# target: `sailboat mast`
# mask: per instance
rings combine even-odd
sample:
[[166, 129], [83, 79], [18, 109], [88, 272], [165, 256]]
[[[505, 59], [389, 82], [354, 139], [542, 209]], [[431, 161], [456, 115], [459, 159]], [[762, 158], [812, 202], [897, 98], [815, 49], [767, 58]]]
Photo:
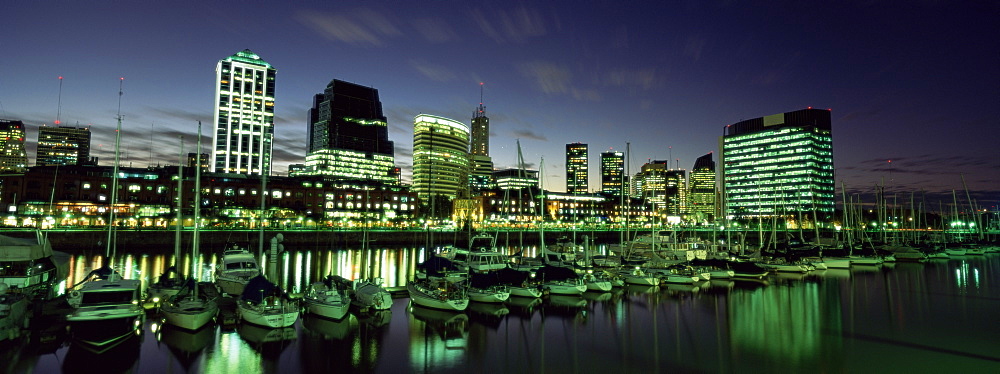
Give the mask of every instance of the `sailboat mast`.
[[181, 248], [182, 232], [183, 222], [182, 224], [183, 214], [182, 212], [183, 208], [183, 182], [184, 178], [183, 174], [184, 154], [184, 141], [183, 136], [179, 136], [180, 146], [178, 171], [177, 194], [176, 198], [177, 200], [176, 207], [175, 242], [174, 254], [175, 258], [174, 266], [180, 270], [179, 267], [181, 263]]
[[193, 229], [192, 248], [191, 270], [190, 268], [191, 276], [194, 278], [195, 284], [194, 290], [196, 298], [198, 289], [197, 282], [200, 280], [197, 274], [198, 267], [196, 266], [198, 249], [200, 245], [201, 203], [201, 186], [200, 182], [201, 178], [201, 134], [202, 126], [200, 121], [198, 121], [198, 135], [196, 151], [195, 179], [194, 183], [195, 189], [194, 225]]
[[116, 245], [115, 205], [117, 201], [118, 182], [120, 158], [120, 148], [122, 119], [121, 110], [121, 102], [123, 94], [123, 76], [120, 81], [118, 106], [116, 118], [117, 122], [115, 137], [115, 147], [110, 202], [109, 227], [106, 246], [106, 254], [109, 267], [114, 256], [114, 252]]

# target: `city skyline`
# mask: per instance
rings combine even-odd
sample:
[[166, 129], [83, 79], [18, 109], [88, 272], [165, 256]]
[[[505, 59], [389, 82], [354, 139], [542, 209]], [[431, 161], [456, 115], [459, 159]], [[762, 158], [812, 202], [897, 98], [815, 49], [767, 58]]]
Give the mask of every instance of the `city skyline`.
[[[592, 160], [607, 150], [623, 151], [630, 143], [629, 168], [633, 176], [647, 160], [670, 160], [689, 170], [697, 157], [716, 150], [723, 126], [747, 119], [813, 107], [832, 108], [834, 155], [839, 189], [842, 181], [850, 191], [872, 193], [876, 184], [885, 183], [888, 191], [947, 193], [968, 187], [977, 202], [995, 205], [1000, 177], [995, 135], [975, 136], [995, 120], [998, 100], [997, 28], [990, 19], [999, 5], [987, 2], [907, 4], [885, 10], [877, 4], [829, 4], [818, 6], [789, 3], [735, 6], [722, 3], [621, 7], [612, 3], [572, 7], [573, 12], [560, 12], [558, 4], [505, 6], [442, 2], [429, 6], [352, 5], [339, 7], [323, 3], [261, 4], [253, 9], [229, 9], [220, 4], [194, 4], [181, 9], [101, 2], [56, 4], [19, 3], [5, 6], [13, 20], [4, 48], [11, 56], [0, 63], [0, 118], [24, 121], [32, 166], [38, 127], [61, 118], [63, 126], [85, 125], [93, 130], [92, 154], [106, 164], [111, 160], [118, 77], [126, 77], [122, 99], [124, 163], [135, 165], [176, 163], [177, 135], [184, 135], [192, 145], [198, 119], [207, 124], [212, 119], [213, 68], [220, 58], [248, 48], [276, 67], [274, 172], [284, 174], [288, 165], [305, 162], [308, 112], [316, 91], [334, 77], [379, 89], [404, 181], [412, 182], [413, 117], [424, 112], [470, 123], [469, 112], [483, 102], [490, 117], [490, 154], [497, 169], [517, 167], [516, 140], [520, 140], [528, 166], [535, 169], [544, 157], [544, 186], [555, 191], [565, 185], [564, 144], [589, 143]], [[241, 21], [262, 12], [272, 15], [265, 37], [247, 31], [257, 26]], [[590, 161], [589, 190], [600, 191], [600, 164]], [[58, 76], [65, 77], [60, 96]], [[150, 30], [138, 34], [121, 30]]]

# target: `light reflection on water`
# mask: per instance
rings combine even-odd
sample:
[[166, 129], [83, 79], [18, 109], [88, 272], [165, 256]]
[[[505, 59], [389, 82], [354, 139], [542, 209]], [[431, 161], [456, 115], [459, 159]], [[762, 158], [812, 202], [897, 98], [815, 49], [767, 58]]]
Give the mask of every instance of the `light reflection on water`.
[[[712, 280], [695, 286], [627, 287], [604, 294], [586, 294], [582, 297], [551, 297], [541, 300], [515, 298], [503, 305], [473, 304], [467, 312], [457, 313], [411, 307], [406, 299], [396, 299], [390, 311], [375, 315], [355, 313], [338, 322], [305, 316], [291, 330], [267, 330], [245, 325], [227, 330], [215, 327], [194, 333], [152, 326], [155, 318], [148, 319], [145, 334], [130, 347], [94, 357], [63, 341], [48, 350], [3, 346], [0, 362], [10, 362], [4, 373], [87, 371], [76, 366], [123, 358], [125, 371], [186, 373], [215, 372], [261, 373], [354, 371], [361, 372], [669, 372], [823, 371], [828, 372], [887, 371], [946, 372], [959, 367], [984, 372], [1000, 367], [1000, 325], [994, 320], [1000, 304], [1000, 255], [990, 255], [928, 262], [924, 264], [897, 263], [886, 266], [812, 272], [803, 276], [773, 276], [762, 282]], [[282, 284], [294, 291], [330, 273], [351, 278], [382, 276], [389, 286], [401, 286], [428, 253], [421, 249], [407, 249], [290, 251], [281, 257]], [[171, 262], [169, 254], [126, 255], [120, 260], [127, 273], [150, 280]], [[73, 256], [71, 279], [100, 264], [100, 257]], [[213, 265], [211, 255], [198, 260]]]

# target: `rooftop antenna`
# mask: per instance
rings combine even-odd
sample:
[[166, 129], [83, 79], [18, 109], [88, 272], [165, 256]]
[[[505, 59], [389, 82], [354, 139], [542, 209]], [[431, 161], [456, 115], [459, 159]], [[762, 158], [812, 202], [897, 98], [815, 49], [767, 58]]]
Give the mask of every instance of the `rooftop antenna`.
[[59, 82], [59, 91], [57, 105], [57, 115], [56, 119], [53, 124], [57, 125], [57, 126], [61, 124], [61, 99], [63, 84], [63, 76], [59, 76], [58, 78]]

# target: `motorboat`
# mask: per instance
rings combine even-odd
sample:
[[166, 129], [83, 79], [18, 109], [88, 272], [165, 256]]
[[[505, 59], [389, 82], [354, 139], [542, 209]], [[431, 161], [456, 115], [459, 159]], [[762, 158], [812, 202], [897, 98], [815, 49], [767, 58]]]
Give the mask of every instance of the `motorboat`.
[[93, 271], [80, 283], [71, 289], [67, 294], [66, 300], [73, 310], [66, 317], [72, 339], [93, 351], [103, 351], [111, 348], [130, 337], [141, 333], [146, 311], [139, 305], [142, 299], [141, 281], [136, 279], [123, 279], [117, 272], [105, 267]]
[[21, 335], [22, 329], [27, 329], [29, 322], [29, 301], [27, 295], [11, 290], [9, 286], [4, 283], [0, 283], [0, 342], [8, 339], [13, 340]]
[[224, 251], [219, 262], [219, 266], [215, 271], [215, 281], [222, 293], [235, 296], [241, 295], [249, 280], [262, 274], [261, 268], [255, 257], [246, 249], [238, 246], [234, 246]]
[[69, 255], [63, 252], [53, 250], [49, 241], [41, 231], [35, 231], [34, 237], [28, 238], [0, 235], [0, 282], [27, 296], [32, 300], [42, 301], [49, 300], [60, 295], [68, 274], [68, 267]]
[[370, 279], [360, 279], [353, 282], [352, 300], [351, 302], [363, 309], [384, 310], [388, 310], [392, 305], [392, 296], [390, 292], [384, 288], [382, 278], [372, 278]]

